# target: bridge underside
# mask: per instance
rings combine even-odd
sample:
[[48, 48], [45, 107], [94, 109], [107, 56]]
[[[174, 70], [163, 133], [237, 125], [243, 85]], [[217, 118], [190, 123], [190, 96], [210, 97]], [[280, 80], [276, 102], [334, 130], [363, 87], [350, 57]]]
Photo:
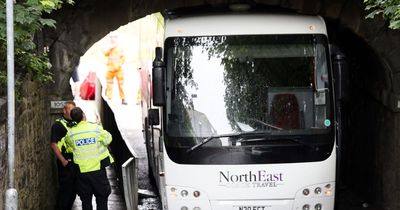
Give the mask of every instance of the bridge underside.
[[[293, 0], [256, 0], [245, 2], [274, 10], [284, 10], [304, 14], [320, 15], [326, 20], [328, 27], [330, 42], [340, 47], [346, 55], [349, 65], [349, 76], [350, 80], [349, 89], [350, 99], [343, 102], [345, 119], [344, 138], [341, 161], [340, 183], [358, 193], [363, 197], [376, 205], [389, 209], [399, 209], [400, 185], [400, 162], [397, 158], [400, 154], [400, 114], [400, 58], [400, 33], [387, 29], [387, 24], [379, 19], [366, 19], [362, 1], [354, 0], [331, 1], [325, 0], [297, 1]], [[92, 1], [77, 1], [73, 7], [64, 8], [53, 16], [58, 21], [57, 30], [44, 32], [42, 46], [50, 46], [50, 53], [56, 82], [49, 100], [65, 99], [71, 96], [69, 84], [69, 80], [73, 67], [77, 65], [80, 57], [97, 41], [103, 37], [110, 31], [146, 15], [168, 9], [173, 9], [195, 7], [195, 9], [216, 8], [223, 4], [238, 3], [234, 1], [214, 0], [204, 1], [172, 1], [150, 0], [143, 1], [125, 0], [114, 1], [110, 0]]]

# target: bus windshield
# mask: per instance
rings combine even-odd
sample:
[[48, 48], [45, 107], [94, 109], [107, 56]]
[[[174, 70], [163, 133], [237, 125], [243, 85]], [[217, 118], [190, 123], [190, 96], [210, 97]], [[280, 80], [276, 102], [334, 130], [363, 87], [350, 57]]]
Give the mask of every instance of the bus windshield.
[[319, 161], [326, 159], [331, 153], [334, 140], [333, 97], [326, 35], [242, 35], [238, 36], [173, 37], [166, 39], [167, 86], [166, 127], [165, 143], [169, 157], [177, 163], [202, 164], [250, 164]]

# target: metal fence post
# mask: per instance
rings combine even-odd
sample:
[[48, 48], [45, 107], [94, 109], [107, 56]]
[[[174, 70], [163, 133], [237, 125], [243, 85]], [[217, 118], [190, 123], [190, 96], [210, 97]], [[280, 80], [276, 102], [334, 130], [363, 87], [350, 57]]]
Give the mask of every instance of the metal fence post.
[[8, 127], [8, 182], [8, 188], [5, 195], [5, 210], [18, 210], [18, 194], [16, 189], [14, 189], [14, 177], [15, 147], [15, 108], [14, 71], [14, 30], [13, 25], [14, 21], [13, 6], [13, 0], [7, 0], [6, 4], [7, 40], [7, 97], [8, 113], [7, 117]]

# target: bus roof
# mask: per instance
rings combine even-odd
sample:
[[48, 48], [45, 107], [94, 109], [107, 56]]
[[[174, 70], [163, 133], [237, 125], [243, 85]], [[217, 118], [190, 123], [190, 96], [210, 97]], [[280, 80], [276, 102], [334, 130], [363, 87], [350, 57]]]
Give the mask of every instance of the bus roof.
[[327, 34], [325, 23], [323, 19], [319, 16], [313, 16], [286, 14], [245, 14], [234, 14], [205, 15], [193, 16], [188, 16], [171, 19], [166, 19], [165, 30], [165, 38], [172, 37], [199, 36], [226, 35], [242, 35], [265, 34]]

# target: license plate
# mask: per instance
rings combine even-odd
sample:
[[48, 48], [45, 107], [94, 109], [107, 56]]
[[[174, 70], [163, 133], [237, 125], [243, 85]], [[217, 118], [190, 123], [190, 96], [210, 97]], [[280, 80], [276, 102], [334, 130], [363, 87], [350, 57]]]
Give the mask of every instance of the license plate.
[[267, 207], [269, 206], [235, 206], [234, 205], [233, 210], [267, 210]]

